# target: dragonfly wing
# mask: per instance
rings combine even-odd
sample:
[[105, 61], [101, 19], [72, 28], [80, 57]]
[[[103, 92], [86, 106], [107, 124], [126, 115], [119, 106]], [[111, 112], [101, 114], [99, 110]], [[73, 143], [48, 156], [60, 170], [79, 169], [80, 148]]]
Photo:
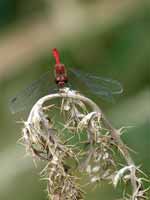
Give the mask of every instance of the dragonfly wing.
[[82, 71], [76, 69], [72, 69], [71, 67], [70, 71], [83, 82], [88, 87], [91, 92], [105, 99], [111, 100], [112, 102], [114, 94], [115, 95], [118, 95], [122, 93], [123, 92], [123, 88], [121, 84], [117, 81], [109, 78], [105, 78], [98, 76], [97, 76], [82, 72]]
[[89, 85], [88, 83], [86, 84], [87, 86], [91, 92], [91, 93], [95, 94], [105, 100], [112, 101], [114, 101], [114, 97], [111, 91], [106, 87], [102, 86], [98, 84], [93, 83], [95, 84], [90, 83]]
[[52, 86], [49, 79], [49, 72], [48, 72], [43, 75], [37, 80], [32, 83], [27, 87], [24, 89], [9, 101], [9, 106], [12, 113], [14, 113], [19, 112], [31, 107], [39, 98], [49, 93], [52, 93], [54, 87], [55, 87], [54, 85]]
[[119, 81], [108, 78], [105, 78], [97, 76], [87, 74], [86, 77], [86, 79], [88, 79], [95, 83], [100, 85], [104, 88], [108, 90], [113, 94], [111, 95], [116, 95], [124, 93], [123, 92], [123, 88], [120, 82]]

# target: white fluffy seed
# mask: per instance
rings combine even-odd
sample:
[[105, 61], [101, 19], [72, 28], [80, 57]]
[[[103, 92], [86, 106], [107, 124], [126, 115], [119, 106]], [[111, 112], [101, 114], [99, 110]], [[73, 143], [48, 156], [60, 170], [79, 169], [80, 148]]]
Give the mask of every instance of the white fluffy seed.
[[99, 181], [100, 178], [96, 176], [95, 176], [91, 178], [91, 182], [94, 183], [98, 181]]
[[92, 172], [93, 172], [95, 173], [99, 171], [100, 167], [99, 166], [95, 166], [94, 168], [93, 166]]
[[91, 165], [88, 165], [86, 169], [86, 172], [90, 174], [91, 172]]

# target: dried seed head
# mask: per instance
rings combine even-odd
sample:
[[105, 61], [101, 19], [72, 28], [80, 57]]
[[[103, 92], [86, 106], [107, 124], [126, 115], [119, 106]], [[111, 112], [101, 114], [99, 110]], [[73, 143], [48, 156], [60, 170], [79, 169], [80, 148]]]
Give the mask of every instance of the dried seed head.
[[[146, 196], [148, 189], [143, 189], [143, 180], [136, 176], [140, 170], [134, 165], [126, 147], [123, 143], [117, 130], [112, 127], [107, 121], [105, 117], [96, 104], [89, 99], [79, 94], [79, 93], [68, 88], [62, 88], [58, 94], [54, 94], [41, 98], [33, 107], [28, 118], [27, 122], [24, 122], [23, 135], [23, 141], [26, 147], [27, 151], [31, 153], [33, 159], [37, 158], [46, 162], [46, 166], [41, 173], [42, 179], [46, 180], [48, 185], [48, 195], [51, 200], [80, 200], [84, 198], [84, 193], [78, 184], [78, 180], [75, 174], [77, 169], [85, 172], [89, 177], [89, 181], [91, 184], [105, 180], [106, 181], [111, 181], [116, 188], [119, 181], [123, 180], [125, 182], [130, 181], [133, 188], [133, 193], [130, 197], [125, 194], [123, 198], [124, 199], [140, 200], [146, 198]], [[47, 113], [56, 113], [56, 106], [52, 104], [46, 107], [48, 108], [43, 107], [46, 101], [50, 100], [57, 97], [62, 98], [62, 101], [60, 107], [60, 119], [51, 118]], [[121, 167], [118, 158], [118, 149], [129, 164], [119, 170], [116, 170]], [[76, 167], [72, 164], [75, 163]]]

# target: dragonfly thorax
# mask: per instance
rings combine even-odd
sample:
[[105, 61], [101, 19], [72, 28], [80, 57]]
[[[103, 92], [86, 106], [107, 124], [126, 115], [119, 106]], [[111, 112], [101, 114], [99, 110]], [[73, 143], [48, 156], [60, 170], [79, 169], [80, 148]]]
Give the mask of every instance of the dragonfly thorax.
[[55, 66], [55, 70], [56, 74], [65, 74], [65, 70], [66, 72], [64, 64], [56, 64]]
[[64, 65], [62, 64], [56, 64], [55, 67], [55, 80], [56, 84], [60, 87], [64, 87], [65, 85], [66, 82], [67, 84], [68, 80], [67, 73]]

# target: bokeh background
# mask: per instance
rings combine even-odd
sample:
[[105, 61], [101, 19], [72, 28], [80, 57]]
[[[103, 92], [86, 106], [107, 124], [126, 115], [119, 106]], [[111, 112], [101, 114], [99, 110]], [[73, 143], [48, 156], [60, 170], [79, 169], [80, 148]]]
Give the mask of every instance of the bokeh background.
[[[30, 157], [25, 157], [25, 152], [24, 147], [15, 142], [21, 137], [21, 124], [15, 122], [21, 119], [20, 114], [14, 115], [11, 114], [8, 106], [9, 99], [19, 91], [46, 71], [51, 67], [52, 59], [51, 52], [52, 48], [57, 47], [61, 52], [65, 52], [65, 61], [72, 59], [75, 64], [84, 71], [119, 80], [124, 85], [124, 93], [117, 99], [115, 104], [108, 103], [95, 97], [91, 97], [98, 103], [111, 121], [116, 127], [128, 126], [130, 127], [124, 136], [124, 141], [138, 153], [133, 155], [137, 164], [141, 164], [144, 171], [150, 176], [150, 70], [150, 0], [126, 0], [124, 1], [116, 0], [38, 0], [0, 0], [0, 105], [0, 199], [3, 200], [42, 200], [46, 199], [45, 183], [39, 180], [39, 175], [40, 167], [36, 169]], [[101, 199], [112, 200], [118, 198], [119, 191], [115, 191], [110, 185], [104, 184], [100, 184], [95, 191], [91, 186], [87, 189], [86, 200], [97, 200]]]

